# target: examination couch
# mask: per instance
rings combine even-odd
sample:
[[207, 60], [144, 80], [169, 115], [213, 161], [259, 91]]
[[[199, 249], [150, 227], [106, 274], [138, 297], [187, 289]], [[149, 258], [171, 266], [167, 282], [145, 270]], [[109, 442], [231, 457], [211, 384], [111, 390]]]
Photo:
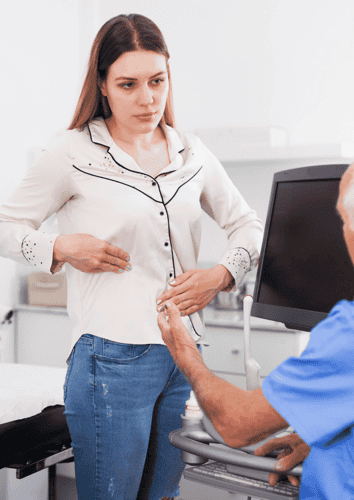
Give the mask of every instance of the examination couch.
[[0, 468], [16, 468], [16, 478], [21, 479], [46, 468], [49, 468], [48, 481], [48, 500], [56, 500], [56, 464], [73, 461], [73, 450], [71, 446], [71, 438], [64, 413], [63, 386], [65, 381], [66, 369], [13, 363], [0, 363]]

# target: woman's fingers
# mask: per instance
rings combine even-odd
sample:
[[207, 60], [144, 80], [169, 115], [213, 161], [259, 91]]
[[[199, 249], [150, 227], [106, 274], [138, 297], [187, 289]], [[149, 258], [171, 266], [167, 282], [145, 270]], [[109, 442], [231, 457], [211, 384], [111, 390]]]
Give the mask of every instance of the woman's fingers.
[[132, 266], [127, 260], [129, 258], [129, 254], [123, 250], [117, 247], [86, 233], [77, 233], [69, 235], [61, 235], [56, 239], [53, 254], [54, 259], [64, 262], [68, 262], [71, 266], [83, 272], [89, 273], [110, 272], [120, 273], [131, 270]]
[[115, 257], [118, 261], [122, 261], [124, 263], [129, 262], [130, 258], [129, 254], [122, 249], [111, 244], [109, 244], [105, 242], [106, 244], [105, 252], [109, 255]]

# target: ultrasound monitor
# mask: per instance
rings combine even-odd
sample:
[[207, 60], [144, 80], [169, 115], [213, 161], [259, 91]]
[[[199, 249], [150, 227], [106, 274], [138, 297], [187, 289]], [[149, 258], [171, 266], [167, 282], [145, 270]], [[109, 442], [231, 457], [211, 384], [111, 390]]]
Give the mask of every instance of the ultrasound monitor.
[[336, 209], [340, 180], [348, 165], [322, 165], [282, 171], [274, 174], [263, 242], [259, 262], [254, 292], [254, 301], [250, 315], [284, 323], [286, 327], [298, 330], [309, 331], [320, 321], [324, 319], [335, 304], [342, 299], [354, 300], [354, 270], [343, 238], [342, 221]]

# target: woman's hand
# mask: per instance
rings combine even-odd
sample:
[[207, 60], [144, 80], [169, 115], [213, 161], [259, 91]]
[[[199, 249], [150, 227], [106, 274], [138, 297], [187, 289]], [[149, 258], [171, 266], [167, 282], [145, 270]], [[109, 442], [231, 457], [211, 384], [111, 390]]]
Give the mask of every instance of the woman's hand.
[[83, 272], [90, 273], [112, 272], [121, 273], [127, 269], [129, 255], [123, 250], [102, 240], [96, 238], [90, 234], [80, 233], [66, 235], [61, 235], [56, 238], [53, 250], [53, 261], [52, 270], [58, 262], [67, 262], [73, 267]]
[[[255, 450], [254, 455], [259, 456], [264, 456], [273, 451], [283, 449], [284, 451], [278, 455], [278, 461], [275, 468], [280, 471], [285, 470], [290, 470], [298, 464], [306, 459], [311, 449], [296, 433], [285, 436], [270, 440], [262, 446]], [[269, 478], [269, 483], [271, 486], [275, 486], [279, 479], [280, 475], [275, 473], [270, 473]], [[298, 477], [287, 475], [291, 485], [298, 486], [300, 482]]]
[[233, 278], [230, 272], [222, 265], [219, 264], [213, 268], [205, 270], [201, 269], [190, 270], [176, 277], [174, 281], [169, 283], [173, 288], [165, 292], [157, 298], [157, 309], [159, 313], [164, 306], [167, 300], [174, 303], [178, 308], [182, 316], [189, 315], [204, 308], [216, 296], [218, 292], [226, 288]]

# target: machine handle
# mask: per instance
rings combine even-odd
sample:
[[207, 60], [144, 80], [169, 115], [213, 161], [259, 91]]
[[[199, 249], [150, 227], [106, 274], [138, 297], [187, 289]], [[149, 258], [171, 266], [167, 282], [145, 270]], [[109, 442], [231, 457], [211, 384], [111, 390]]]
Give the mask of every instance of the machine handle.
[[250, 322], [251, 310], [253, 302], [253, 297], [249, 295], [246, 295], [243, 300], [244, 314], [244, 359], [246, 375], [246, 383], [248, 391], [255, 390], [261, 387], [260, 378], [260, 365], [251, 357], [250, 348]]
[[[252, 468], [253, 469], [262, 470], [279, 474], [274, 466], [277, 461], [276, 459], [251, 455], [243, 451], [231, 448], [227, 446], [221, 445], [217, 447], [212, 447], [205, 443], [205, 439], [201, 442], [197, 441], [201, 431], [199, 425], [194, 425], [184, 429], [180, 429], [173, 431], [169, 434], [169, 440], [172, 445], [182, 450], [196, 455], [227, 464], [235, 465]], [[298, 465], [289, 471], [282, 471], [281, 474], [290, 474], [296, 476], [301, 476], [302, 472], [302, 466]]]

